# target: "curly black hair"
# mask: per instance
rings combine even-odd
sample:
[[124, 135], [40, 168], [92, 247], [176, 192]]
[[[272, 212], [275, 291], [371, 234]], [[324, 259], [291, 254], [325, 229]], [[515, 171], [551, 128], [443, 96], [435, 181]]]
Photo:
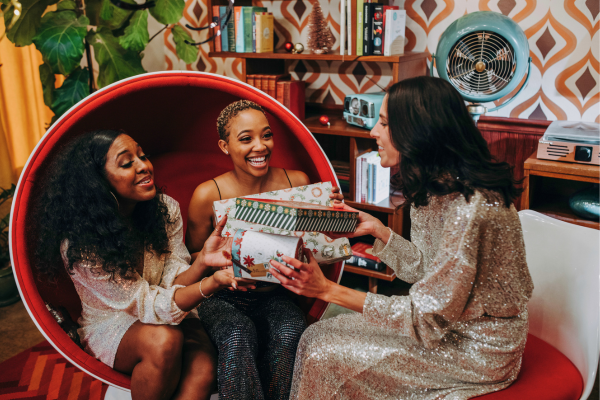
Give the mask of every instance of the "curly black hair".
[[117, 275], [126, 279], [131, 277], [136, 265], [143, 259], [144, 250], [151, 250], [159, 256], [169, 253], [167, 226], [173, 222], [157, 188], [157, 194], [152, 200], [137, 203], [129, 223], [119, 213], [117, 204], [106, 176], [105, 163], [109, 148], [117, 137], [126, 133], [120, 130], [97, 130], [77, 137], [60, 153], [40, 179], [42, 195], [38, 198], [31, 221], [35, 223], [37, 245], [35, 253], [38, 271], [50, 281], [55, 281], [64, 267], [60, 251], [61, 242], [65, 239], [69, 240], [67, 271], [72, 274], [74, 262], [86, 261], [95, 266], [99, 266], [114, 279]]
[[400, 153], [400, 170], [395, 180], [408, 203], [416, 206], [427, 205], [429, 195], [443, 195], [459, 191], [468, 202], [475, 189], [482, 189], [492, 197], [500, 197], [508, 208], [522, 190], [516, 187], [520, 182], [514, 179], [511, 166], [507, 163], [494, 160], [489, 150], [487, 143], [468, 112], [463, 100], [457, 90], [449, 83], [443, 79], [424, 76], [398, 82], [389, 89], [387, 110], [388, 114], [390, 134], [394, 146]]
[[241, 112], [249, 109], [253, 109], [261, 112], [266, 115], [262, 107], [254, 102], [247, 100], [239, 100], [230, 104], [226, 108], [222, 110], [217, 120], [217, 128], [219, 135], [220, 139], [228, 142], [229, 135], [229, 131], [227, 128], [232, 119], [234, 118]]

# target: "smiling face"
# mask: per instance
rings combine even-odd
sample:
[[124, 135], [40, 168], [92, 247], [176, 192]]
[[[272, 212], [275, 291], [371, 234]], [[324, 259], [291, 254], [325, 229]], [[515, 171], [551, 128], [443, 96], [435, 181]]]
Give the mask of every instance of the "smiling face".
[[240, 169], [254, 176], [263, 176], [268, 172], [268, 168], [271, 155], [274, 145], [273, 136], [266, 116], [260, 111], [253, 109], [248, 109], [241, 112], [231, 120], [227, 127], [229, 134], [228, 141], [220, 140], [219, 145], [223, 151], [229, 154], [235, 166]]
[[153, 167], [140, 146], [129, 135], [123, 134], [116, 138], [110, 147], [107, 154], [105, 167], [107, 178], [119, 203], [120, 210], [126, 212], [134, 207], [138, 202], [151, 200], [156, 194], [156, 189], [153, 178]]
[[377, 140], [378, 149], [381, 159], [381, 166], [389, 168], [395, 166], [399, 163], [400, 155], [399, 151], [394, 146], [391, 139], [389, 130], [387, 109], [388, 101], [388, 95], [386, 95], [382, 103], [380, 110], [379, 119], [377, 123], [371, 131], [369, 135]]

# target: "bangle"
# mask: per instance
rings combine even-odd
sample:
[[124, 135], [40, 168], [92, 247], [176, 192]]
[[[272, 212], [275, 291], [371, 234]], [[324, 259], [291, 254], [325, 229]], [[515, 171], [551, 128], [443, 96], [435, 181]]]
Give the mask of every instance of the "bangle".
[[202, 290], [202, 282], [208, 277], [204, 277], [200, 282], [199, 285], [199, 289], [201, 296], [205, 299], [207, 299], [213, 296], [214, 293], [213, 293], [208, 296], [205, 295]]

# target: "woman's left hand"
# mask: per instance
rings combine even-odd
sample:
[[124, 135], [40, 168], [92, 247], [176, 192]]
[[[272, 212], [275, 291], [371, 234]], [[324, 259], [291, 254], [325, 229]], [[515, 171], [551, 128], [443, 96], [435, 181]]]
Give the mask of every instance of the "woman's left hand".
[[202, 267], [216, 271], [232, 265], [231, 256], [231, 251], [233, 239], [228, 237], [222, 237], [221, 234], [227, 221], [227, 215], [222, 219], [206, 241], [203, 248], [198, 255], [197, 262], [199, 262]]
[[328, 292], [331, 282], [325, 277], [320, 268], [311, 251], [305, 248], [303, 250], [305, 255], [308, 259], [310, 263], [303, 263], [296, 259], [285, 256], [282, 257], [283, 261], [293, 266], [294, 270], [275, 260], [271, 260], [271, 265], [278, 270], [269, 269], [273, 276], [278, 279], [285, 288], [297, 294], [314, 298], [321, 298]]
[[343, 203], [344, 197], [339, 187], [335, 186], [332, 187], [332, 192], [329, 196], [330, 199], [332, 199], [332, 207], [336, 208], [340, 208], [343, 207]]

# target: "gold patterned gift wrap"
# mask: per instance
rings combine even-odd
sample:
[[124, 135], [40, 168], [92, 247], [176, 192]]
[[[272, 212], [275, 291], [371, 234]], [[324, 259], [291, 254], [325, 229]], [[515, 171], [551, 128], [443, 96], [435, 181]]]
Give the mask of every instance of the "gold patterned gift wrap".
[[317, 231], [340, 232], [354, 232], [358, 219], [358, 212], [341, 211], [331, 207], [300, 202], [263, 199], [254, 199], [236, 198], [236, 219], [282, 229], [296, 231]]
[[269, 271], [271, 267], [270, 261], [275, 260], [286, 265], [281, 258], [283, 255], [300, 260], [302, 256], [302, 240], [297, 237], [284, 236], [264, 233], [241, 230], [237, 230], [233, 236], [232, 253], [232, 257], [234, 272], [234, 276], [239, 277], [270, 282], [281, 283]]
[[[327, 264], [345, 260], [352, 256], [351, 246], [347, 238], [332, 239], [318, 232], [310, 231], [296, 231], [279, 228], [275, 228], [260, 224], [236, 219], [236, 198], [230, 198], [213, 202], [213, 211], [216, 225], [226, 214], [229, 218], [222, 233], [223, 237], [232, 237], [237, 229], [299, 237], [304, 241], [304, 247], [310, 250], [319, 264]], [[320, 182], [314, 184], [268, 192], [243, 197], [247, 199], [262, 198], [264, 199], [298, 201], [311, 204], [329, 206], [331, 202], [329, 196], [332, 192], [332, 182]]]

